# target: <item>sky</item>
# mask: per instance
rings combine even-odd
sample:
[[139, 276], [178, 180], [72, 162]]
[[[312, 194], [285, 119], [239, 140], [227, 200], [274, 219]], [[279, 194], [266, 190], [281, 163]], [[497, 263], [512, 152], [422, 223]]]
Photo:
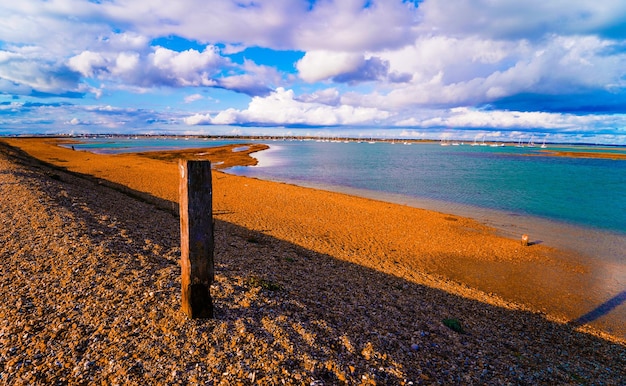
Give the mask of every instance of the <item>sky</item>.
[[27, 134], [96, 134], [308, 135], [463, 140], [577, 142], [626, 145], [626, 1], [620, 0], [254, 0], [4, 0], [0, 2], [0, 135]]

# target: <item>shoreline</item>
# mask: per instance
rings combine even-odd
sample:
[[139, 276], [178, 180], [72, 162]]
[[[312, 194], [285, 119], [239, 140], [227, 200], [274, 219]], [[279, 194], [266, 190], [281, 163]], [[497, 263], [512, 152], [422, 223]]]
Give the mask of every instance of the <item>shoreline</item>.
[[[446, 277], [436, 264], [475, 272], [478, 282], [488, 282], [492, 276], [508, 272], [532, 277], [529, 267], [558, 274], [556, 286], [566, 284], [559, 275], [585, 276], [584, 266], [558, 264], [558, 251], [538, 244], [521, 250], [518, 242], [495, 235], [491, 228], [464, 218], [340, 194], [251, 179], [214, 172], [215, 280], [211, 288], [216, 317], [209, 320], [188, 320], [180, 308], [179, 219], [164, 197], [172, 192], [167, 178], [177, 177], [177, 164], [137, 156], [119, 157], [67, 151], [49, 144], [20, 143], [38, 158], [0, 141], [0, 286], [0, 382], [8, 384], [281, 384], [315, 385], [506, 384], [619, 384], [623, 381], [626, 341], [591, 327], [597, 315], [622, 300], [624, 295], [594, 311], [568, 319], [549, 314]], [[526, 292], [543, 294], [531, 285]]]
[[[612, 230], [597, 228], [564, 222], [530, 215], [525, 215], [492, 209], [451, 202], [447, 202], [398, 194], [332, 185], [328, 185], [298, 181], [292, 181], [266, 180], [271, 182], [288, 184], [360, 197], [418, 209], [464, 217], [496, 229], [498, 234], [506, 238], [515, 239], [524, 234], [528, 234], [533, 242], [548, 245], [564, 251], [570, 251], [575, 255], [581, 255], [585, 259], [602, 260], [607, 259], [614, 262], [623, 262], [624, 258], [622, 251], [626, 249], [626, 233], [622, 233]], [[609, 244], [598, 245], [588, 241], [601, 239], [608, 240]], [[227, 169], [223, 172], [229, 173]]]
[[[214, 208], [217, 218], [294, 243], [311, 250], [380, 269], [387, 273], [402, 276], [409, 272], [421, 272], [472, 287], [508, 302], [518, 303], [562, 321], [574, 320], [619, 295], [619, 287], [606, 287], [617, 278], [608, 276], [601, 282], [602, 272], [612, 269], [608, 265], [565, 250], [553, 248], [540, 243], [524, 248], [519, 247], [519, 238], [502, 237], [495, 229], [468, 218], [365, 198], [301, 187], [282, 183], [257, 180], [216, 171], [214, 175]], [[100, 155], [63, 149], [45, 140], [8, 140], [37, 158], [77, 172], [93, 175], [172, 202], [177, 202], [177, 169], [170, 156], [167, 160], [150, 158], [136, 154]], [[623, 323], [626, 305], [621, 305], [587, 324], [622, 340], [626, 340], [626, 328]], [[297, 203], [298, 208], [291, 213], [282, 209], [292, 207]], [[373, 261], [363, 261], [362, 255], [372, 256]], [[197, 149], [183, 151], [193, 155]], [[415, 228], [415, 224], [428, 224], [423, 227]], [[241, 194], [249, 198], [242, 201]], [[378, 226], [366, 222], [378, 222]]]

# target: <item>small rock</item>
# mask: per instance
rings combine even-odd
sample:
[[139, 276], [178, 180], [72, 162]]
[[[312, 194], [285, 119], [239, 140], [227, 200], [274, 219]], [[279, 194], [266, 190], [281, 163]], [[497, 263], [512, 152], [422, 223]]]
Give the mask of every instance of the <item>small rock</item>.
[[419, 345], [417, 344], [412, 344], [410, 347], [412, 351], [418, 351], [419, 349]]

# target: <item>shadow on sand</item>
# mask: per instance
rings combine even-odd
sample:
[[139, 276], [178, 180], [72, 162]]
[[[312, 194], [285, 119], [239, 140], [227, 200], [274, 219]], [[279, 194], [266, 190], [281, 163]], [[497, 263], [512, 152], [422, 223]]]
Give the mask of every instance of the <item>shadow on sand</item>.
[[[215, 250], [216, 280], [212, 288], [216, 319], [201, 321], [187, 321], [178, 331], [185, 363], [205, 366], [209, 374], [237, 377], [232, 368], [239, 369], [241, 374], [254, 374], [251, 379], [269, 384], [280, 374], [287, 383], [308, 384], [313, 380], [321, 380], [328, 384], [360, 384], [366, 382], [383, 385], [404, 384], [409, 380], [417, 384], [538, 384], [621, 383], [626, 360], [625, 347], [579, 331], [574, 328], [604, 314], [625, 301], [625, 291], [569, 325], [550, 321], [540, 314], [503, 308], [468, 299], [309, 250], [276, 238], [216, 219], [215, 224]], [[175, 250], [178, 234], [177, 204], [92, 177], [68, 172], [34, 159], [16, 149], [0, 147], [1, 151], [31, 167], [40, 168], [31, 178], [50, 178], [50, 198], [90, 227], [90, 231], [114, 239], [121, 233], [143, 245], [148, 238], [160, 244], [160, 250]], [[54, 190], [72, 192], [72, 185], [90, 184], [109, 190], [106, 196], [127, 209], [122, 213], [107, 213], [118, 220], [114, 229], [99, 222], [98, 217], [111, 210], [106, 203], [87, 197], [79, 197], [91, 211], [81, 210], [69, 200], [60, 200]], [[179, 277], [171, 259], [164, 261], [160, 254], [143, 249], [156, 272], [164, 269], [173, 285], [152, 307], [162, 311], [162, 318], [174, 318], [179, 312]], [[456, 319], [463, 325], [464, 334], [457, 333], [444, 325], [443, 319]], [[146, 267], [135, 260], [124, 261], [129, 275]], [[240, 350], [254, 350], [257, 362], [239, 359]], [[126, 243], [112, 244], [111, 257], [122, 253]], [[137, 331], [136, 340], [166, 339]], [[264, 367], [263, 362], [271, 359], [280, 363], [272, 371]], [[149, 287], [155, 284], [150, 279], [140, 279], [133, 285]], [[152, 360], [147, 352], [135, 352], [146, 364]], [[151, 212], [165, 212], [169, 215], [159, 215], [159, 221], [152, 221]], [[152, 374], [153, 380], [168, 379], [169, 374]], [[158, 239], [160, 234], [171, 234], [172, 238]]]
[[585, 324], [590, 323], [606, 315], [619, 306], [626, 302], [626, 290], [625, 290], [608, 300], [591, 311], [572, 321], [569, 323], [573, 326], [580, 326]]

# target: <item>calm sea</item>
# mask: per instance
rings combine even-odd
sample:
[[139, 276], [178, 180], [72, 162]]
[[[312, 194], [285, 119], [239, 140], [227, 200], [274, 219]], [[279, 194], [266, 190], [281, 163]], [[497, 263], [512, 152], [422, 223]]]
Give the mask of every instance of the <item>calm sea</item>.
[[[473, 207], [498, 210], [512, 214], [535, 216], [582, 226], [609, 230], [626, 234], [626, 162], [614, 160], [540, 156], [540, 148], [506, 146], [500, 147], [460, 145], [441, 146], [436, 143], [405, 144], [353, 142], [280, 141], [268, 143], [272, 149], [255, 155], [260, 161], [259, 166], [232, 168], [231, 173], [293, 183], [353, 189], [357, 191], [370, 191], [379, 197], [389, 194], [394, 196], [394, 202], [404, 196], [407, 202], [411, 199], [424, 199], [442, 207]], [[581, 147], [555, 148], [550, 150], [590, 151]]]
[[[545, 228], [539, 232], [557, 234], [570, 225], [573, 229], [564, 232], [571, 235], [589, 230], [608, 232], [622, 242], [626, 239], [626, 161], [620, 160], [541, 156], [541, 147], [491, 146], [474, 146], [470, 144], [442, 146], [438, 143], [415, 143], [408, 145], [401, 143], [378, 142], [264, 141], [271, 149], [253, 155], [260, 160], [258, 166], [231, 168], [229, 173], [320, 188], [472, 217], [513, 233], [523, 232], [528, 227], [535, 227], [539, 219]], [[91, 139], [75, 147], [105, 153], [112, 153], [217, 146], [251, 141], [231, 140], [152, 138], [140, 137], [136, 139], [125, 138]], [[604, 148], [549, 145], [547, 150], [626, 152], [625, 148]], [[623, 255], [620, 242], [615, 255]]]

